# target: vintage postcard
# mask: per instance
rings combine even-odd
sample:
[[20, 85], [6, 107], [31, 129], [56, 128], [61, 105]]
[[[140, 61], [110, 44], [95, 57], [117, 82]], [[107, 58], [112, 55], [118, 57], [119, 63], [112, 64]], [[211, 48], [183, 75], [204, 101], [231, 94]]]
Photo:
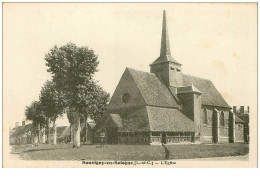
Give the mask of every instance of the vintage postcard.
[[187, 167], [257, 167], [257, 3], [3, 3], [3, 167], [97, 167], [130, 168], [159, 167], [164, 168]]

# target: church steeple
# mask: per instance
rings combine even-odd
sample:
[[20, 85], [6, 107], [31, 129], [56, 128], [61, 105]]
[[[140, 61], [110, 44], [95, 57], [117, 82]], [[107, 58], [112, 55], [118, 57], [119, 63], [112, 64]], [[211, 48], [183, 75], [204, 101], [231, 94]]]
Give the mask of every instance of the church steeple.
[[161, 45], [160, 56], [151, 64], [150, 65], [150, 72], [155, 74], [159, 76], [164, 82], [167, 86], [169, 86], [178, 87], [182, 85], [182, 81], [181, 66], [183, 64], [178, 63], [175, 59], [173, 59], [171, 55], [169, 39], [167, 23], [166, 11], [164, 9], [163, 14], [162, 32], [161, 37]]
[[170, 48], [169, 37], [168, 33], [168, 29], [167, 20], [166, 12], [164, 9], [163, 14], [163, 20], [162, 27], [161, 42], [161, 46], [160, 55], [151, 65], [159, 63], [168, 62], [173, 62], [179, 64], [176, 60], [172, 58]]
[[166, 12], [164, 9], [163, 14], [163, 18], [162, 29], [161, 46], [160, 57], [165, 57], [166, 60], [170, 60], [171, 58], [170, 46], [169, 41], [168, 30], [167, 21]]

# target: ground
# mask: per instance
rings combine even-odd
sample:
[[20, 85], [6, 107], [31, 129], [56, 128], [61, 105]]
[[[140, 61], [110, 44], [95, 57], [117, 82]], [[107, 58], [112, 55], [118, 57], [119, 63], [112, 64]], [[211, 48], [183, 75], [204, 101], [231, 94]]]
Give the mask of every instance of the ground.
[[[158, 145], [157, 146], [141, 145], [105, 145], [101, 148], [100, 145], [83, 145], [79, 148], [72, 148], [72, 144], [61, 143], [56, 145], [46, 144], [40, 144], [39, 146], [33, 147], [29, 145], [17, 145], [12, 147], [12, 154], [17, 154], [20, 158], [30, 160], [164, 160], [165, 155], [165, 151], [163, 147]], [[249, 144], [235, 143], [233, 144], [195, 144], [173, 145], [167, 145], [170, 151], [170, 155], [169, 159], [182, 159], [205, 158], [219, 157], [238, 156], [247, 156], [249, 150], [247, 145]]]

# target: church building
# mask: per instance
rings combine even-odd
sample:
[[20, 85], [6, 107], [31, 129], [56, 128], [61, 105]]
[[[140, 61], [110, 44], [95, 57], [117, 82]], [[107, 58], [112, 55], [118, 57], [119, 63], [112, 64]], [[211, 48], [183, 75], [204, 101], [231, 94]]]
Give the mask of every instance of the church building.
[[167, 25], [166, 13], [164, 10], [163, 18], [160, 56], [150, 64], [150, 73], [128, 68], [126, 68], [117, 86], [108, 106], [106, 113], [98, 127], [95, 136], [96, 142], [101, 138], [97, 137], [103, 133], [106, 143], [111, 144], [140, 144], [183, 143], [206, 142], [210, 143], [227, 142], [236, 142], [236, 124], [243, 124], [243, 121], [234, 115], [231, 108], [218, 91], [210, 80], [184, 74], [182, 71], [182, 64], [175, 60], [171, 55]]

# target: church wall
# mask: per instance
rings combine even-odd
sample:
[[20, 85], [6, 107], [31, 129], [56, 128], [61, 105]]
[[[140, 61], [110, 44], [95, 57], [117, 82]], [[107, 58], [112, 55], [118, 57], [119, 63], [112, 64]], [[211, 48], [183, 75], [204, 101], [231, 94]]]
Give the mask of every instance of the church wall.
[[[221, 109], [220, 114], [220, 118], [219, 133], [220, 133], [219, 136], [220, 141], [218, 142], [227, 142], [225, 143], [229, 142], [229, 138], [228, 134], [229, 130], [228, 122], [229, 112], [224, 110], [224, 111], [222, 110]], [[224, 117], [223, 121], [222, 119], [221, 111], [222, 111], [224, 112], [223, 113]]]
[[192, 120], [194, 120], [194, 99], [193, 94], [188, 93], [179, 95], [178, 96], [182, 103], [182, 111], [186, 116]]
[[[114, 93], [108, 106], [108, 110], [113, 109], [119, 109], [132, 107], [143, 106], [145, 105], [145, 102], [140, 91], [134, 81], [129, 71], [126, 69], [120, 80], [120, 81]], [[128, 96], [125, 95], [129, 94], [128, 95]]]
[[160, 76], [164, 83], [168, 86], [169, 84], [169, 64], [167, 63], [163, 63], [165, 64], [156, 64], [152, 66], [151, 65], [150, 72], [155, 74], [159, 76]]
[[[201, 111], [201, 142], [211, 143], [212, 141], [212, 119], [213, 107], [206, 106], [202, 106]], [[223, 108], [224, 109], [218, 108], [217, 108], [219, 112], [219, 117], [220, 121], [219, 128], [219, 141], [217, 142], [224, 143], [229, 142], [228, 129], [228, 121], [229, 113], [227, 109]], [[221, 111], [223, 111], [224, 115], [224, 120], [221, 120], [222, 114], [221, 116]], [[205, 120], [205, 109], [207, 112], [207, 120]]]
[[175, 65], [177, 64], [170, 63], [169, 72], [169, 85], [174, 87], [178, 87], [183, 86], [182, 82], [182, 78], [181, 67], [180, 65]]
[[[206, 143], [212, 143], [212, 117], [213, 109], [207, 109], [206, 107], [204, 111], [204, 109], [202, 106], [201, 113], [201, 142]], [[208, 116], [205, 116], [205, 111], [206, 109], [206, 115]]]
[[144, 145], [150, 144], [150, 137], [149, 133], [144, 132], [146, 133], [141, 132], [133, 133], [123, 132], [125, 133], [118, 133], [118, 143], [121, 144], [146, 144]]
[[[118, 144], [135, 144], [154, 145], [161, 145], [162, 141], [162, 132], [125, 132], [121, 133], [118, 133]], [[165, 133], [166, 135], [166, 144], [183, 143], [188, 143], [199, 142], [200, 137], [194, 137], [194, 135], [196, 133], [171, 132], [169, 133]]]

